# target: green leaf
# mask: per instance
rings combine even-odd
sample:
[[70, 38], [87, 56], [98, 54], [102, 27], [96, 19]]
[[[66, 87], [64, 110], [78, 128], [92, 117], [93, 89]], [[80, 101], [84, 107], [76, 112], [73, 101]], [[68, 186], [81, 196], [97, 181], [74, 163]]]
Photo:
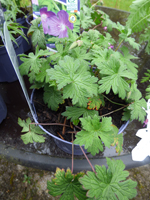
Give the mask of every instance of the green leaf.
[[57, 52], [56, 53], [52, 53], [54, 54], [50, 56], [51, 61], [55, 64], [56, 62], [57, 64], [59, 60], [63, 59], [65, 55], [68, 55], [68, 53], [70, 45], [68, 44], [69, 45], [65, 45], [65, 48], [63, 44], [56, 44], [56, 48]]
[[97, 83], [97, 78], [91, 75], [89, 71], [87, 71], [87, 65], [86, 65], [78, 60], [79, 59], [74, 60], [74, 59], [68, 56], [65, 56], [64, 59], [59, 61], [59, 65], [55, 65], [53, 69], [52, 68], [46, 71], [50, 77], [50, 80], [55, 80], [57, 84], [58, 90], [62, 90], [64, 99], [71, 98], [74, 106], [78, 102], [80, 107], [86, 107], [88, 101], [87, 97], [95, 95], [97, 95], [97, 88], [96, 81]]
[[145, 99], [141, 98], [142, 99], [135, 99], [134, 102], [129, 105], [128, 108], [130, 110], [131, 116], [131, 120], [137, 119], [138, 120], [142, 122], [140, 123], [143, 123], [145, 119], [146, 113], [143, 109], [142, 106], [143, 108], [144, 106], [145, 110], [147, 105]]
[[87, 191], [82, 188], [80, 182], [77, 180], [81, 177], [83, 177], [84, 173], [77, 173], [76, 175], [72, 174], [71, 170], [69, 169], [67, 169], [66, 174], [63, 168], [62, 170], [58, 168], [56, 169], [55, 178], [50, 182], [49, 180], [47, 183], [47, 187], [49, 191], [49, 195], [50, 194], [55, 197], [56, 196], [60, 195], [62, 196], [58, 199], [61, 200], [74, 200], [74, 197], [77, 197], [78, 199], [79, 200], [83, 200], [87, 199], [86, 194]]
[[88, 152], [89, 152], [93, 155], [94, 155], [100, 151], [103, 151], [103, 147], [102, 142], [108, 147], [110, 148], [110, 146], [114, 141], [113, 130], [111, 119], [111, 117], [103, 118], [102, 119], [101, 123], [100, 121], [100, 117], [96, 115], [92, 118], [89, 116], [84, 118], [80, 118], [80, 120], [82, 124], [83, 130], [77, 133], [76, 138], [74, 142], [74, 144], [79, 144], [80, 146], [84, 145]]
[[26, 134], [22, 135], [21, 136], [22, 141], [23, 139], [24, 144], [26, 144], [36, 142], [42, 143], [45, 142], [45, 137], [41, 135], [45, 134], [41, 129], [40, 127], [35, 125], [36, 124], [31, 124], [31, 122], [30, 118], [26, 119], [26, 121], [24, 120], [20, 120], [22, 119], [18, 118], [18, 123], [22, 128], [23, 126], [22, 132], [27, 132]]
[[125, 171], [124, 172], [125, 166], [121, 160], [116, 160], [108, 158], [106, 158], [107, 160], [108, 169], [107, 170], [105, 166], [101, 166], [95, 165], [96, 173], [88, 171], [87, 174], [80, 178], [79, 181], [83, 186], [87, 191], [88, 189], [87, 196], [93, 198], [94, 198], [98, 200], [127, 200], [136, 197], [137, 193], [136, 189], [134, 188], [137, 186], [137, 182], [133, 181], [130, 179], [126, 180], [127, 176], [129, 176], [129, 172]]
[[71, 107], [66, 107], [66, 111], [62, 113], [62, 115], [67, 117], [67, 119], [71, 119], [72, 122], [76, 120], [83, 115], [83, 117], [91, 116], [92, 118], [94, 115], [98, 115], [98, 112], [94, 110], [89, 110], [86, 108], [82, 108], [75, 106]]
[[20, 72], [22, 75], [26, 75], [31, 71], [38, 74], [40, 70], [41, 65], [47, 60], [43, 58], [41, 58], [41, 57], [50, 55], [51, 53], [47, 50], [39, 50], [39, 49], [37, 46], [35, 53], [36, 54], [32, 53], [27, 54], [29, 55], [23, 54], [18, 55], [20, 56], [20, 60], [24, 62], [19, 66], [20, 70]]
[[87, 98], [89, 99], [88, 105], [88, 109], [94, 109], [99, 110], [100, 106], [103, 105], [104, 106], [105, 105], [104, 98], [102, 95], [100, 95], [96, 96]]
[[126, 64], [128, 70], [134, 74], [136, 76], [134, 77], [138, 77], [136, 75], [138, 71], [136, 68], [138, 68], [138, 64], [137, 66], [133, 61], [132, 63], [131, 59], [134, 60], [132, 59], [137, 59], [139, 58], [132, 55], [130, 54], [132, 53], [130, 53], [128, 48], [124, 46], [123, 46], [119, 49], [123, 52], [123, 56], [122, 54], [118, 52], [116, 53], [119, 53], [120, 61], [124, 63], [125, 64]]
[[44, 62], [43, 62], [40, 68], [40, 70], [38, 74], [36, 76], [36, 81], [43, 82], [45, 81], [47, 84], [49, 82], [49, 78], [47, 74], [46, 70], [51, 68], [50, 64], [48, 64], [50, 63], [46, 61]]
[[150, 99], [150, 85], [146, 88], [145, 92], [146, 90], [146, 97], [145, 97], [147, 100]]
[[99, 87], [99, 92], [101, 93], [106, 92], [107, 95], [109, 93], [111, 89], [113, 90], [114, 94], [119, 94], [119, 97], [123, 99], [126, 97], [126, 92], [130, 91], [129, 90], [129, 83], [127, 82], [127, 78], [129, 79], [133, 79], [134, 81], [135, 77], [134, 74], [128, 71], [126, 65], [121, 65], [119, 61], [116, 58], [112, 57], [112, 59], [101, 69], [101, 73], [105, 75], [99, 82], [100, 86]]
[[44, 90], [44, 94], [43, 99], [45, 104], [48, 104], [48, 107], [55, 111], [58, 109], [59, 105], [60, 104], [64, 103], [64, 100], [63, 100], [61, 91], [58, 91], [56, 87], [51, 87], [47, 85], [45, 85]]
[[141, 83], [142, 83], [146, 82], [150, 80], [150, 70], [148, 68], [147, 73], [144, 73], [145, 77], [142, 77]]
[[40, 47], [38, 48], [45, 49], [46, 49], [46, 46], [45, 37], [41, 21], [41, 18], [39, 18], [32, 20], [31, 23], [32, 24], [30, 28], [29, 27], [28, 35], [31, 35], [31, 38], [33, 46], [39, 45], [38, 46]]
[[148, 26], [149, 21], [148, 21], [150, 18], [150, 9], [149, 11], [150, 4], [150, 0], [135, 0], [130, 7], [130, 14], [127, 21], [127, 26], [132, 29], [133, 32], [139, 32], [143, 30], [144, 28]]

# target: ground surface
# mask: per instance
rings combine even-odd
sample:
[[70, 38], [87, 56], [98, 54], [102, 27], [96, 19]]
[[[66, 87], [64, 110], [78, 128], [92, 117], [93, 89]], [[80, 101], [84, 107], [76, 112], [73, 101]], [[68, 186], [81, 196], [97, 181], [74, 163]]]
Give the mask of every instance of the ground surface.
[[[54, 178], [54, 173], [49, 171], [39, 170], [22, 166], [8, 161], [3, 159], [0, 159], [0, 200], [58, 200], [59, 198], [60, 197], [55, 198], [51, 196], [48, 194], [47, 185], [47, 180], [50, 180], [53, 176]], [[149, 200], [150, 198], [150, 189], [149, 191], [150, 183], [150, 164], [140, 167], [129, 170], [131, 179], [137, 181], [138, 183], [137, 187], [138, 193], [137, 197], [133, 199], [136, 200]], [[29, 178], [25, 178], [25, 174], [27, 177]]]

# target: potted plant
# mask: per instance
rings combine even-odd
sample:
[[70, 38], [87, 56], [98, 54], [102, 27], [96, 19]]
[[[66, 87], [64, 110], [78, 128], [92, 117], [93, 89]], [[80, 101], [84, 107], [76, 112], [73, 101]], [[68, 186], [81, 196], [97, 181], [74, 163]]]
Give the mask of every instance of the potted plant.
[[[29, 3], [27, 5], [27, 1], [23, 6], [23, 2], [20, 0], [12, 0], [14, 1], [8, 0], [2, 0], [1, 3], [2, 3], [2, 7], [3, 7], [5, 11], [4, 15], [5, 13], [5, 19], [8, 20], [10, 19], [22, 25], [23, 26], [24, 26], [23, 30], [25, 35], [26, 35], [27, 38], [27, 35], [28, 28], [26, 21], [27, 16], [29, 15], [29, 11], [27, 7]], [[23, 44], [24, 52], [27, 52], [31, 47], [31, 43], [29, 37], [28, 40], [24, 39], [23, 40]]]
[[[8, 55], [5, 47], [3, 43], [2, 38], [1, 39], [0, 56], [0, 82], [6, 82], [4, 81], [10, 82], [14, 81], [18, 79], [12, 65]], [[24, 52], [22, 44], [23, 38], [27, 40], [23, 32], [23, 26], [19, 25], [21, 24], [16, 23], [11, 20], [7, 18], [6, 17], [6, 21], [7, 27], [9, 31], [11, 40], [12, 40], [14, 47], [15, 50], [17, 55]], [[19, 57], [18, 58], [19, 64], [21, 64]]]
[[[103, 150], [104, 146], [110, 147], [112, 145], [116, 145], [117, 152], [120, 153], [122, 149], [123, 139], [123, 134], [118, 134], [118, 129], [114, 119], [110, 115], [121, 109], [123, 115], [121, 119], [124, 121], [137, 119], [143, 123], [145, 119], [146, 113], [143, 108], [146, 108], [146, 101], [139, 90], [136, 82], [138, 78], [138, 74], [137, 65], [131, 60], [138, 59], [130, 53], [124, 42], [128, 43], [134, 49], [138, 51], [141, 45], [132, 37], [132, 33], [141, 31], [146, 28], [145, 32], [142, 36], [142, 41], [149, 41], [148, 28], [150, 0], [141, 1], [135, 0], [131, 7], [131, 12], [125, 27], [118, 22], [116, 23], [112, 22], [106, 14], [99, 10], [95, 13], [94, 7], [87, 1], [82, 5], [81, 12], [81, 27], [82, 33], [79, 35], [72, 31], [70, 27], [66, 25], [63, 30], [67, 37], [52, 37], [48, 42], [55, 42], [56, 50], [51, 52], [47, 50], [41, 50], [38, 45], [34, 54], [24, 55], [20, 55], [21, 59], [24, 63], [20, 67], [20, 71], [22, 75], [28, 75], [33, 88], [40, 89], [43, 94], [43, 102], [48, 105], [50, 110], [44, 113], [52, 120], [56, 115], [55, 123], [50, 123], [51, 127], [58, 125], [61, 129], [55, 129], [64, 139], [65, 135], [71, 135], [72, 148], [76, 145], [82, 146], [93, 155]], [[85, 193], [89, 190], [87, 196], [92, 199], [117, 199], [123, 199], [125, 195], [127, 199], [135, 197], [136, 193], [126, 193], [119, 191], [119, 187], [123, 185], [122, 179], [117, 178], [118, 171], [124, 169], [123, 163], [115, 164], [114, 160], [107, 159], [108, 167], [108, 171], [103, 167], [96, 166], [96, 172], [89, 172], [82, 178], [83, 174], [72, 175], [70, 170], [65, 171], [58, 169], [56, 172], [56, 178], [48, 185], [50, 192], [53, 196], [62, 195], [61, 199], [65, 199], [67, 194], [72, 198], [73, 193], [80, 199], [86, 199]], [[19, 123], [23, 128], [23, 132], [28, 132], [21, 136], [25, 144], [32, 142], [43, 142], [45, 138], [41, 134], [41, 130], [35, 125], [41, 123], [41, 119], [38, 123], [31, 123], [30, 118], [26, 122], [19, 119]], [[113, 28], [118, 32], [119, 42], [115, 41], [107, 31]], [[103, 114], [103, 111], [106, 106], [106, 102], [108, 102], [108, 111], [110, 108], [110, 113]], [[116, 190], [111, 188], [111, 183], [115, 183], [115, 181], [119, 181], [119, 186], [117, 182]], [[100, 32], [95, 29], [100, 26], [105, 29], [104, 33]], [[124, 187], [136, 187], [131, 182]], [[72, 188], [70, 183], [78, 185], [78, 189]], [[50, 11], [46, 11], [47, 20], [53, 21], [48, 16]], [[121, 107], [111, 110], [114, 104]], [[84, 187], [86, 191], [81, 192], [81, 183]], [[145, 50], [149, 53], [149, 42]], [[146, 79], [143, 80], [149, 80], [149, 73]], [[109, 194], [108, 190], [114, 191]], [[36, 41], [36, 34], [33, 39]], [[47, 125], [45, 122], [40, 125]], [[104, 183], [100, 184], [99, 179]], [[48, 24], [46, 28], [52, 24]], [[83, 193], [83, 196], [78, 195]]]

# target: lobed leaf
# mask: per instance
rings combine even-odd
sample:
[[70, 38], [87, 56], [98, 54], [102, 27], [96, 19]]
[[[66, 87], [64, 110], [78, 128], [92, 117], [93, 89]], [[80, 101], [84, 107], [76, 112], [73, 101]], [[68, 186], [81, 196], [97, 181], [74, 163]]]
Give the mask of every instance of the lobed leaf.
[[65, 56], [64, 59], [59, 61], [59, 65], [55, 65], [53, 69], [46, 70], [50, 78], [50, 80], [55, 80], [57, 84], [58, 90], [62, 90], [64, 99], [71, 98], [74, 106], [77, 102], [80, 106], [86, 107], [88, 101], [87, 97], [95, 95], [97, 95], [97, 88], [96, 81], [97, 83], [97, 78], [91, 75], [89, 71], [87, 71], [87, 65], [85, 65], [77, 59], [74, 60], [74, 59], [68, 56]]
[[78, 180], [81, 176], [82, 178], [84, 174], [83, 173], [79, 173], [75, 175], [73, 174], [72, 173], [70, 169], [67, 169], [66, 174], [63, 168], [62, 170], [58, 168], [56, 169], [55, 178], [50, 182], [49, 180], [47, 183], [47, 187], [49, 191], [49, 194], [53, 195], [51, 196], [56, 196], [61, 195], [60, 200], [74, 200], [74, 196], [78, 198], [79, 200], [83, 200], [87, 199], [86, 194], [86, 190], [84, 190], [81, 186], [80, 182]]
[[30, 118], [27, 118], [25, 122], [25, 120], [20, 120], [22, 119], [18, 118], [18, 124], [23, 128], [22, 131], [23, 132], [27, 132], [26, 134], [22, 135], [21, 136], [22, 141], [23, 139], [24, 144], [26, 144], [36, 142], [42, 143], [45, 142], [45, 137], [42, 135], [45, 134], [41, 129], [40, 127], [35, 125], [36, 124], [31, 124], [31, 122]]
[[44, 90], [44, 95], [43, 97], [44, 103], [48, 105], [48, 107], [55, 111], [58, 109], [59, 105], [60, 104], [64, 103], [64, 100], [63, 100], [61, 91], [58, 91], [56, 87], [52, 87], [51, 85], [51, 87], [47, 85], [45, 85]]
[[89, 110], [86, 108], [81, 108], [76, 106], [68, 107], [70, 106], [66, 107], [66, 111], [62, 113], [62, 115], [67, 117], [67, 119], [71, 119], [72, 123], [73, 122], [80, 118], [83, 114], [83, 117], [91, 116], [92, 118], [95, 114], [98, 115], [98, 112], [94, 110]]
[[137, 192], [135, 188], [137, 186], [137, 182], [135, 182], [131, 180], [126, 180], [126, 179], [129, 174], [129, 172], [125, 171], [124, 172], [125, 166], [121, 160], [116, 160], [108, 158], [106, 158], [107, 160], [108, 169], [107, 170], [105, 166], [101, 166], [95, 165], [96, 173], [88, 171], [87, 174], [80, 178], [79, 181], [83, 186], [87, 191], [88, 189], [87, 195], [88, 197], [99, 200], [108, 200], [106, 199], [113, 200], [126, 200], [131, 199], [137, 195]]
[[103, 146], [102, 141], [104, 144], [104, 145], [110, 148], [110, 146], [113, 142], [114, 141], [113, 130], [111, 119], [111, 117], [103, 118], [102, 119], [101, 123], [100, 121], [100, 117], [96, 115], [92, 118], [89, 116], [84, 118], [80, 118], [81, 123], [82, 123], [83, 130], [82, 130], [76, 134], [76, 138], [74, 142], [74, 144], [79, 144], [80, 146], [85, 145], [85, 149], [93, 155], [94, 155], [100, 151], [103, 151]]

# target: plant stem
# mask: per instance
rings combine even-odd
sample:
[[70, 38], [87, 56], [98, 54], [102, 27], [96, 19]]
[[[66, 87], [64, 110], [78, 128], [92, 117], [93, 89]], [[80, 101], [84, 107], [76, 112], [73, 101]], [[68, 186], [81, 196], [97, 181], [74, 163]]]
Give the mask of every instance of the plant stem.
[[102, 21], [101, 23], [95, 26], [92, 30], [93, 30], [99, 26], [103, 25], [102, 24]]
[[99, 0], [90, 7], [92, 8], [100, 2], [100, 0]]
[[55, 8], [59, 11], [60, 11], [59, 7], [57, 5], [54, 1], [55, 0], [51, 1], [53, 2]]
[[102, 117], [106, 116], [110, 114], [118, 111], [128, 106], [130, 104], [126, 105], [120, 108], [110, 112], [101, 116]]
[[103, 94], [102, 94], [107, 100], [114, 104], [124, 106], [126, 105], [118, 103], [112, 101], [107, 97]]
[[116, 52], [117, 51], [124, 40], [121, 40], [121, 41], [115, 51]]
[[84, 155], [92, 169], [95, 174], [96, 174], [96, 172], [90, 161], [84, 151], [82, 147], [80, 146], [81, 149]]

